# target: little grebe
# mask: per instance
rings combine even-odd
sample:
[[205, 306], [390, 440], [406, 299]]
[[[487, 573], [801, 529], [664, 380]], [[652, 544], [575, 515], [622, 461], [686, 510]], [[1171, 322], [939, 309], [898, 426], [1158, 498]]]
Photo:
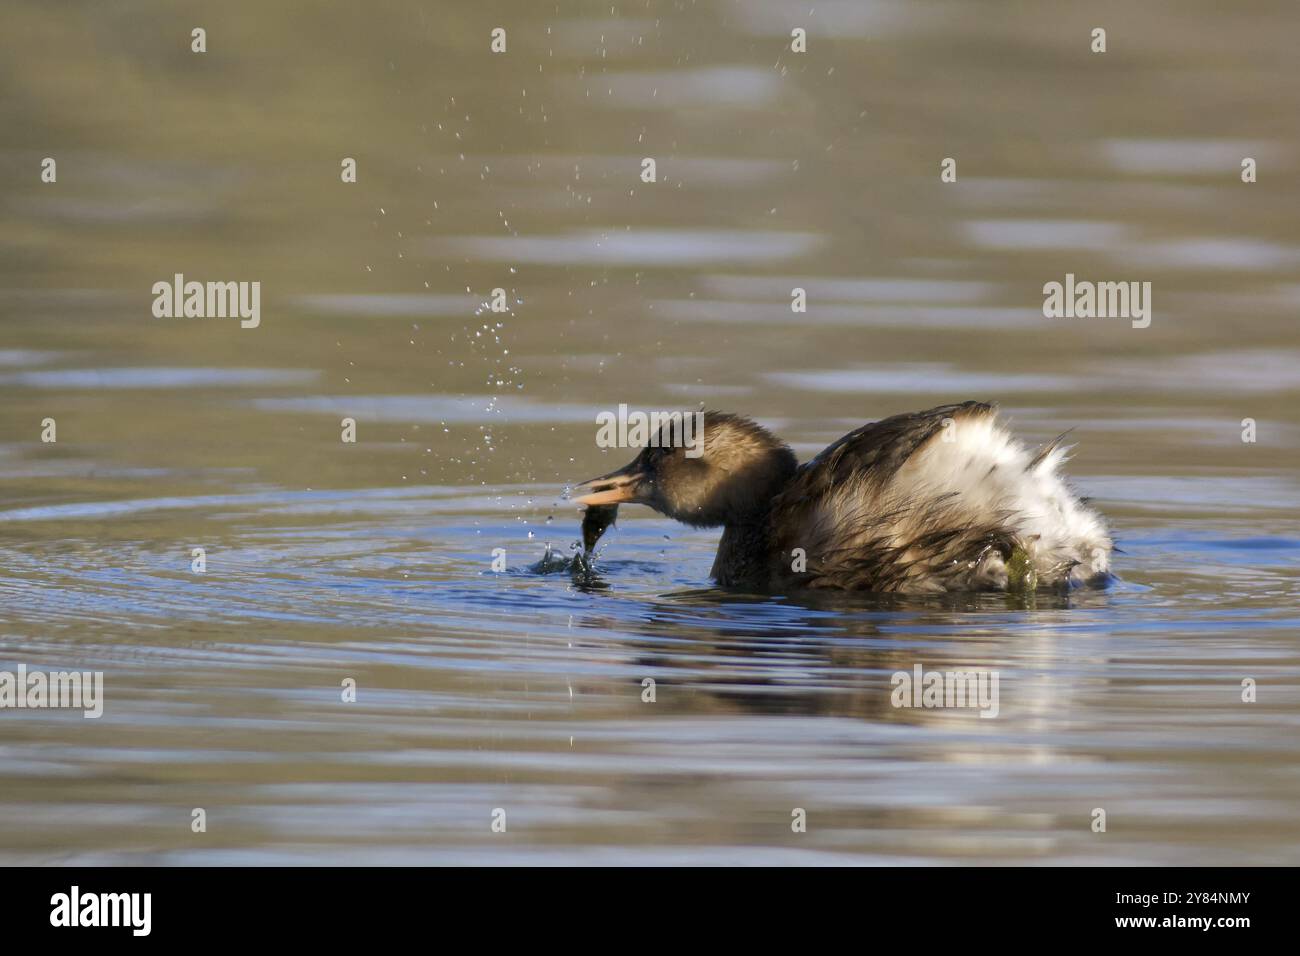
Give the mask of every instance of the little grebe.
[[690, 458], [683, 447], [667, 447], [667, 430], [626, 467], [581, 484], [577, 501], [590, 509], [583, 528], [588, 550], [613, 519], [618, 504], [638, 502], [691, 526], [724, 528], [711, 574], [720, 585], [764, 590], [810, 588], [913, 593], [1065, 587], [1108, 582], [1112, 541], [1103, 519], [1072, 491], [1058, 472], [1068, 450], [1057, 440], [1033, 454], [1000, 425], [992, 405], [967, 401], [887, 418], [856, 429], [801, 466], [783, 441], [747, 418], [719, 412], [705, 412], [703, 454]]

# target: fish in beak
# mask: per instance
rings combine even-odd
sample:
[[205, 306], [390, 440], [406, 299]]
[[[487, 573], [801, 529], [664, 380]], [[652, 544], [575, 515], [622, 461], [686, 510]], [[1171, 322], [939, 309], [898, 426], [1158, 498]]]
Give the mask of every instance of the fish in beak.
[[587, 507], [583, 517], [581, 528], [583, 541], [584, 553], [590, 556], [597, 543], [608, 527], [617, 520], [618, 505], [593, 505]]
[[644, 476], [638, 467], [635, 461], [629, 465], [603, 476], [586, 481], [575, 487], [573, 491], [583, 493], [574, 499], [577, 504], [589, 506], [615, 505], [640, 501], [639, 494]]
[[584, 551], [590, 555], [596, 544], [607, 528], [616, 521], [619, 504], [638, 501], [644, 475], [635, 461], [624, 467], [603, 476], [586, 481], [577, 486], [574, 491], [582, 494], [573, 500], [585, 507], [582, 524]]

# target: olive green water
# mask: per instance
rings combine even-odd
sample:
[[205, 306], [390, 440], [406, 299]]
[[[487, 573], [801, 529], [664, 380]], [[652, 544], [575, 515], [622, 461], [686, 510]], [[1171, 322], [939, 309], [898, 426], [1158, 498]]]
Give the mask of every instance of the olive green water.
[[[9, 863], [1300, 863], [1299, 418], [1300, 13], [1293, 3], [749, 2], [591, 4], [8, 3], [0, 23], [0, 668], [102, 670], [106, 712], [0, 710], [0, 860]], [[716, 537], [626, 507], [589, 582], [535, 569], [547, 546], [568, 555], [579, 522], [561, 487], [621, 465], [631, 453], [595, 447], [599, 410], [716, 407], [757, 416], [807, 457], [860, 422], [965, 398], [998, 401], [1028, 442], [1074, 428], [1071, 475], [1115, 525], [1119, 587], [1062, 600], [819, 601], [720, 593], [706, 580]], [[1000, 713], [892, 707], [891, 675], [917, 666], [998, 672]], [[175, 276], [261, 283], [261, 321], [154, 317], [152, 287]], [[1042, 286], [1065, 278], [1152, 282], [1152, 320], [1044, 318]], [[808, 30], [808, 52], [789, 51], [792, 28]], [[492, 28], [507, 29], [506, 53], [489, 52]], [[207, 53], [190, 52], [193, 27], [207, 29]], [[1107, 53], [1089, 52], [1096, 26], [1107, 28]], [[1242, 158], [1257, 160], [1258, 182], [1241, 182]], [[793, 288], [807, 290], [808, 312], [791, 313]], [[341, 182], [342, 159], [356, 159], [357, 183]], [[341, 419], [356, 420], [357, 442], [341, 442]]]

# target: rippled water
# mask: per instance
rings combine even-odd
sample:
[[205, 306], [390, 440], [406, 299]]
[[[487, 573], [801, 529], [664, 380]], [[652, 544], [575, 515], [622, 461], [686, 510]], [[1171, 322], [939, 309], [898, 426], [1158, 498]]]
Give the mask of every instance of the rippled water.
[[[8, 4], [0, 123], [0, 668], [103, 670], [106, 713], [0, 710], [0, 858], [6, 862], [289, 863], [295, 862], [1300, 863], [1300, 497], [1297, 479], [1300, 277], [1297, 15], [1293, 3], [1259, 3], [1240, 17], [1210, 2], [1059, 4], [721, 1], [692, 4], [510, 4], [478, 12], [393, 2], [326, 11], [313, 4], [234, 4], [178, 16], [169, 4]], [[707, 582], [717, 535], [626, 508], [589, 577], [565, 569], [579, 517], [560, 491], [631, 456], [594, 446], [594, 415], [604, 409], [718, 407], [757, 416], [807, 457], [864, 420], [964, 398], [999, 401], [1019, 433], [1034, 443], [1073, 428], [1075, 482], [1114, 523], [1120, 585], [1068, 598], [814, 599], [726, 593]], [[892, 707], [891, 675], [915, 667], [998, 671], [1000, 714]], [[1042, 318], [1042, 288], [1065, 277], [1152, 282], [1153, 321]], [[191, 279], [262, 282], [262, 321], [153, 318], [153, 282]], [[488, 31], [505, 24], [509, 52], [488, 54]], [[1089, 54], [1089, 30], [1106, 25], [1110, 52]], [[208, 53], [189, 53], [192, 26], [207, 26]], [[809, 53], [787, 51], [796, 25], [809, 29]], [[339, 182], [343, 156], [358, 159], [358, 183]], [[1239, 181], [1243, 156], [1258, 159], [1259, 182]], [[790, 313], [793, 287], [808, 289], [808, 313]], [[942, 158], [957, 158], [958, 182], [939, 182]], [[39, 182], [43, 157], [57, 158], [57, 183]], [[639, 181], [644, 156], [656, 157], [659, 182]], [[486, 309], [496, 287], [507, 290], [508, 314]], [[358, 442], [340, 442], [341, 418], [356, 419]], [[792, 809], [807, 811], [807, 833], [791, 832]]]

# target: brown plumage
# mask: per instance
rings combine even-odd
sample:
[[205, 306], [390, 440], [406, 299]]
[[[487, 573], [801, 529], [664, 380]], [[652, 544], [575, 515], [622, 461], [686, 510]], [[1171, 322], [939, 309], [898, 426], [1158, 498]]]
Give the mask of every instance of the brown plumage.
[[719, 584], [763, 590], [808, 588], [911, 593], [1050, 587], [1099, 582], [1109, 578], [1110, 537], [1100, 517], [1081, 502], [1056, 471], [1066, 455], [1058, 439], [1033, 456], [998, 424], [993, 406], [968, 401], [891, 417], [856, 429], [801, 466], [786, 444], [748, 419], [720, 412], [705, 412], [703, 454], [692, 459], [683, 448], [648, 447], [627, 467], [584, 484], [580, 502], [599, 509], [636, 501], [693, 526], [724, 527], [712, 573]]

